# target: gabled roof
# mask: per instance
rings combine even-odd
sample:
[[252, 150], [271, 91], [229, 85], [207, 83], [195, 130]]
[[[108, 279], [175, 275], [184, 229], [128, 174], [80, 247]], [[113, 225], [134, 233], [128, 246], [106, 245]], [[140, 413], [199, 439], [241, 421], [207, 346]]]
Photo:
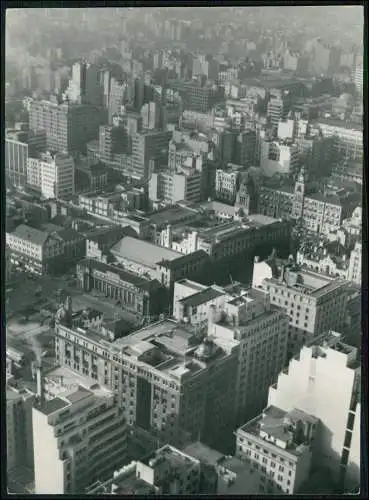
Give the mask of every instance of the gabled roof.
[[12, 234], [18, 237], [18, 238], [32, 242], [32, 243], [40, 246], [44, 244], [49, 237], [48, 233], [31, 227], [24, 224], [21, 224], [16, 228]]

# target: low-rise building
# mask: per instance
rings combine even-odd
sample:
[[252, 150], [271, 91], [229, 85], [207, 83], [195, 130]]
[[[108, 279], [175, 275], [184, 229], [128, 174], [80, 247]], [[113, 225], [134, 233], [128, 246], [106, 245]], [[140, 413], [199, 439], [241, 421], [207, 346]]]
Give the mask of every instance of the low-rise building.
[[76, 193], [85, 193], [98, 192], [106, 188], [108, 181], [108, 175], [106, 166], [102, 163], [98, 163], [92, 164], [77, 164], [76, 167], [75, 175]]
[[200, 464], [198, 460], [183, 452], [169, 445], [165, 445], [152, 454], [147, 459], [140, 461], [135, 461], [119, 470], [114, 473], [114, 477], [110, 480], [104, 483], [98, 484], [93, 487], [88, 489], [87, 494], [101, 494], [105, 493], [119, 495], [134, 495], [143, 494], [147, 495], [158, 494], [186, 494], [190, 495], [199, 493], [200, 487]]
[[11, 261], [16, 267], [20, 266], [31, 272], [38, 274], [50, 274], [57, 268], [64, 255], [64, 244], [62, 239], [57, 237], [56, 234], [49, 234], [26, 225], [21, 224], [11, 233], [7, 233], [6, 237], [7, 243], [11, 253]]
[[157, 279], [163, 286], [170, 288], [176, 280], [186, 277], [195, 278], [201, 275], [208, 263], [208, 257], [206, 253], [200, 250], [194, 251], [187, 255], [178, 252], [149, 242], [133, 238], [129, 236], [125, 236], [111, 249], [111, 253], [118, 263], [120, 263], [128, 270], [143, 276], [149, 276], [153, 279]]
[[77, 263], [76, 273], [79, 286], [84, 290], [88, 292], [92, 290], [100, 291], [110, 298], [116, 301], [123, 309], [136, 314], [141, 317], [147, 316], [148, 317], [158, 315], [164, 306], [166, 296], [159, 282], [155, 279], [140, 276], [121, 268], [109, 265], [94, 259], [86, 259]]
[[320, 422], [318, 418], [299, 409], [294, 408], [288, 412], [274, 406], [270, 405], [259, 415], [245, 424], [236, 431], [236, 456], [250, 464], [259, 475], [260, 483], [260, 493], [265, 494], [282, 493], [293, 494], [297, 493], [302, 484], [308, 479], [311, 470], [313, 455], [313, 442], [318, 434]]
[[86, 240], [86, 258], [91, 258], [107, 262], [107, 256], [109, 251], [123, 236], [128, 235], [135, 237], [137, 233], [129, 226], [125, 227], [113, 226], [108, 226], [92, 230], [84, 233]]
[[294, 191], [294, 186], [280, 181], [276, 179], [269, 179], [259, 188], [258, 205], [258, 213], [272, 217], [285, 219], [291, 217], [292, 211], [292, 207], [295, 194]]
[[250, 465], [231, 455], [226, 456], [200, 442], [194, 442], [184, 448], [186, 453], [200, 461], [201, 467], [200, 493], [226, 495], [251, 495], [260, 493], [259, 484], [259, 475]]

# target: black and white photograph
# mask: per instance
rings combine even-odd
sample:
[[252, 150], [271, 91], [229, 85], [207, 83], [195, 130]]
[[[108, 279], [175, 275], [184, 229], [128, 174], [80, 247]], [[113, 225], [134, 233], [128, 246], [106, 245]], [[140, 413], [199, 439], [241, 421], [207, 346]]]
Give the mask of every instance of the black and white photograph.
[[363, 449], [362, 399], [363, 321], [362, 246], [368, 236], [363, 236], [364, 94], [364, 5], [279, 3], [240, 5], [213, 3], [145, 3], [83, 7], [67, 2], [34, 2], [35, 7], [4, 8], [4, 178], [4, 207], [4, 377], [4, 495], [209, 495], [270, 496], [363, 494]]

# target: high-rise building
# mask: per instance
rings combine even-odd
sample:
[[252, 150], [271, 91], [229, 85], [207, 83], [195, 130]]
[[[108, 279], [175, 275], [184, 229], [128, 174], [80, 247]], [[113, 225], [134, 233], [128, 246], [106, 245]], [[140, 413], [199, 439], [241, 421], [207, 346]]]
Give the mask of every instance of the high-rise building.
[[100, 83], [100, 68], [96, 65], [83, 62], [77, 62], [72, 67], [72, 78], [70, 79], [68, 89], [66, 90], [66, 94], [71, 103], [93, 105], [91, 106], [99, 107], [103, 105], [103, 97], [104, 93]]
[[356, 349], [342, 342], [340, 334], [331, 331], [328, 336], [324, 335], [319, 339], [315, 339], [310, 345], [302, 348], [299, 356], [291, 360], [287, 371], [283, 372], [279, 375], [278, 382], [270, 388], [268, 404], [287, 412], [297, 408], [312, 415], [321, 420], [322, 426], [315, 440], [316, 467], [326, 467], [332, 471], [334, 480], [340, 482], [341, 486], [348, 487], [351, 483], [355, 486], [359, 485], [360, 479], [360, 428], [361, 424], [360, 399], [360, 370]]
[[270, 293], [271, 303], [284, 308], [290, 318], [288, 336], [288, 356], [298, 352], [305, 343], [315, 336], [323, 333], [330, 329], [338, 329], [344, 324], [346, 303], [348, 294], [347, 281], [339, 278], [334, 278], [320, 275], [311, 271], [300, 270], [291, 257], [288, 262], [278, 262], [273, 255], [268, 261], [262, 262], [255, 261], [253, 273], [253, 287], [262, 289]]
[[279, 98], [271, 98], [268, 103], [267, 108], [267, 117], [269, 118], [272, 129], [275, 134], [277, 132], [279, 123], [282, 119], [284, 115], [284, 106], [283, 99]]
[[5, 174], [10, 184], [19, 187], [25, 187], [27, 180], [28, 143], [14, 139], [10, 137], [5, 137]]
[[362, 265], [362, 242], [357, 242], [353, 250], [351, 251], [348, 272], [347, 279], [353, 282], [358, 285], [361, 285], [362, 281], [361, 269]]
[[[101, 388], [93, 381], [89, 381], [64, 368], [58, 368], [44, 375], [46, 379], [39, 381], [38, 401], [33, 410], [33, 434], [35, 485], [35, 494], [61, 494], [84, 493], [86, 487], [97, 480], [107, 479], [121, 464], [126, 458], [127, 429], [123, 413], [116, 404], [114, 395], [109, 391]], [[42, 379], [42, 374], [36, 375]]]
[[75, 164], [72, 157], [64, 153], [54, 153], [49, 152], [41, 154], [40, 158], [28, 158], [28, 164], [27, 181], [28, 185], [40, 190], [41, 195], [46, 198], [66, 198], [73, 195], [75, 191]]
[[35, 101], [31, 103], [30, 112], [30, 130], [34, 132], [45, 131], [46, 137], [47, 148], [56, 151], [64, 151], [68, 152], [83, 151], [87, 143], [98, 136], [98, 128], [102, 120], [102, 114], [97, 108], [87, 105], [70, 104], [66, 103], [60, 105], [52, 103], [48, 101]]
[[132, 146], [133, 168], [135, 176], [145, 179], [148, 179], [149, 175], [149, 166], [150, 160], [155, 160], [160, 165], [167, 165], [169, 142], [172, 136], [172, 132], [166, 131], [162, 131], [146, 130], [148, 131], [139, 132], [133, 135], [132, 140]]
[[214, 285], [209, 287], [187, 280], [182, 280], [175, 283], [173, 306], [173, 315], [179, 320], [195, 326], [199, 332], [206, 329], [211, 337], [226, 350], [237, 346], [238, 357], [237, 364], [237, 380], [234, 388], [235, 396], [235, 411], [238, 424], [244, 422], [246, 417], [252, 417], [262, 410], [266, 403], [268, 391], [271, 381], [276, 380], [280, 371], [285, 365], [287, 349], [288, 318], [282, 309], [270, 305], [270, 298], [267, 293], [259, 290], [252, 290], [241, 284], [237, 283], [224, 287]]
[[142, 125], [144, 129], [154, 130], [159, 128], [160, 122], [160, 105], [155, 102], [150, 102], [145, 104], [144, 104], [141, 110], [142, 121]]
[[178, 90], [184, 102], [184, 107], [186, 110], [197, 111], [203, 113], [205, 113], [214, 107], [215, 104], [221, 100], [224, 94], [224, 89], [218, 88], [215, 84], [196, 82], [197, 81], [185, 82], [178, 82], [174, 81], [169, 84], [173, 89]]
[[7, 444], [6, 449], [7, 467], [7, 471], [23, 466], [33, 468], [33, 446], [32, 423], [32, 411], [35, 395], [23, 388], [19, 388], [7, 386], [6, 391], [6, 432]]
[[58, 363], [69, 366], [77, 372], [87, 374], [98, 382], [111, 388], [116, 392], [119, 406], [128, 424], [154, 431], [169, 443], [175, 445], [185, 442], [190, 437], [195, 440], [200, 434], [204, 441], [211, 445], [233, 429], [234, 421], [234, 387], [236, 379], [236, 348], [232, 347], [228, 352], [206, 337], [202, 342], [195, 330], [170, 320], [164, 320], [137, 331], [113, 342], [108, 345], [85, 330], [72, 330], [62, 322], [56, 324], [56, 350]]
[[361, 54], [357, 54], [355, 55], [353, 72], [353, 78], [357, 91], [362, 94], [363, 90], [363, 55]]
[[215, 194], [217, 199], [228, 202], [233, 203], [235, 202], [237, 193], [239, 188], [242, 167], [238, 165], [228, 164], [227, 168], [221, 169], [216, 169], [215, 188]]

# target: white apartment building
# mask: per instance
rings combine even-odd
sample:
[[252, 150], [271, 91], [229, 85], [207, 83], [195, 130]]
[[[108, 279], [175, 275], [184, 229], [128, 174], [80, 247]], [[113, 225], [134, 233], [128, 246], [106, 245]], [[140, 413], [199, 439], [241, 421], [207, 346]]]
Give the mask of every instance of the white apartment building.
[[201, 201], [202, 197], [202, 192], [203, 176], [201, 172], [192, 168], [188, 168], [176, 173], [170, 171], [155, 173], [153, 173], [149, 182], [149, 199], [154, 202], [161, 200], [166, 204], [173, 204], [179, 201], [186, 201], [194, 203]]
[[269, 404], [260, 415], [246, 423], [236, 431], [236, 456], [250, 464], [260, 476], [260, 491], [267, 494], [279, 493], [292, 494], [298, 492], [300, 486], [308, 479], [312, 463], [313, 453], [312, 441], [315, 437], [319, 426], [319, 421], [316, 417], [301, 410], [294, 408], [290, 411], [285, 411]]
[[283, 263], [278, 267], [276, 263], [254, 262], [253, 279], [252, 284], [254, 288], [265, 290], [270, 294], [271, 303], [283, 308], [290, 318], [288, 337], [288, 351], [289, 355], [297, 353], [305, 342], [317, 335], [332, 329], [340, 329], [344, 322], [348, 291], [347, 290], [347, 281], [340, 278], [335, 278], [321, 275], [312, 271], [302, 270], [290, 260], [287, 264]]
[[360, 372], [356, 349], [342, 342], [340, 334], [332, 331], [327, 335], [322, 335], [320, 339], [316, 338], [310, 345], [302, 348], [299, 355], [290, 361], [288, 370], [280, 373], [277, 383], [270, 388], [268, 404], [288, 412], [297, 407], [321, 420], [322, 426], [315, 442], [317, 449], [317, 465], [328, 467], [332, 472], [335, 480], [356, 486], [360, 481]]
[[7, 471], [10, 471], [20, 466], [24, 466], [33, 467], [33, 446], [32, 423], [32, 408], [34, 400], [34, 394], [23, 388], [18, 388], [7, 385], [6, 390], [6, 451]]
[[260, 165], [261, 171], [265, 176], [270, 177], [276, 174], [284, 175], [288, 175], [295, 172], [299, 164], [298, 153], [298, 146], [287, 139], [285, 140], [277, 140], [273, 141], [269, 140], [261, 140], [260, 145]]
[[127, 432], [124, 418], [116, 403], [114, 393], [100, 388], [95, 381], [90, 382], [65, 368], [57, 368], [46, 375], [43, 388], [44, 396], [39, 393], [39, 403], [33, 410], [33, 430], [35, 481], [35, 494], [60, 494], [83, 493], [86, 487], [98, 479], [105, 479], [125, 460]]
[[348, 270], [347, 277], [348, 281], [350, 281], [358, 285], [361, 285], [362, 279], [361, 267], [362, 265], [362, 243], [358, 242], [355, 245], [355, 246], [350, 255], [349, 265]]
[[73, 195], [75, 191], [75, 165], [72, 157], [63, 153], [58, 153], [54, 154], [49, 152], [42, 154], [40, 158], [29, 158], [27, 165], [27, 183], [33, 187], [39, 189], [43, 197], [48, 198], [64, 198]]

